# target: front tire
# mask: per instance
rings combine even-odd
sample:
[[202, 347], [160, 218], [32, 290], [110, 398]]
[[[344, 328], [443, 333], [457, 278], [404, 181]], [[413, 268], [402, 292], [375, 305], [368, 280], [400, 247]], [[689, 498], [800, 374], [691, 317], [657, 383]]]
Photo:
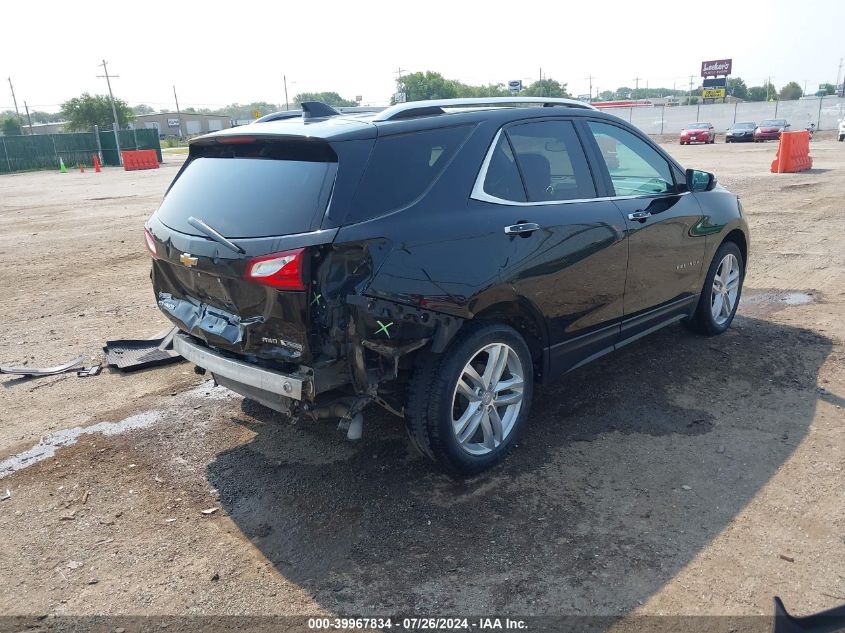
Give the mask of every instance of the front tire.
[[690, 329], [699, 333], [710, 336], [723, 333], [730, 327], [739, 304], [745, 272], [745, 263], [738, 245], [730, 240], [721, 245], [711, 262], [696, 309], [692, 317], [685, 322]]
[[840, 134], [838, 138], [839, 143], [840, 142], [844, 142], [842, 141], [845, 140], [845, 135]]
[[426, 353], [418, 364], [409, 386], [405, 415], [408, 432], [415, 444], [423, 453], [439, 462], [451, 475], [464, 476], [476, 474], [502, 461], [513, 447], [525, 425], [533, 393], [533, 366], [531, 354], [522, 336], [510, 326], [496, 323], [466, 325], [467, 329], [442, 355]]

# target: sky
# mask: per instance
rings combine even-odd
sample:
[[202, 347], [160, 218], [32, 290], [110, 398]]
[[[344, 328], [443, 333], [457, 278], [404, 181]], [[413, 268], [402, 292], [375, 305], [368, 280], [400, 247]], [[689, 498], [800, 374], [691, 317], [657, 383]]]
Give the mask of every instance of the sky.
[[701, 61], [733, 58], [733, 76], [741, 76], [748, 85], [761, 85], [768, 76], [778, 88], [792, 79], [813, 92], [821, 82], [835, 82], [841, 58], [845, 57], [845, 0], [660, 2], [648, 0], [575, 2], [497, 1], [364, 2], [323, 0], [268, 3], [222, 3], [175, 0], [127, 3], [84, 0], [77, 2], [45, 0], [33, 11], [26, 2], [5, 2], [0, 17], [0, 111], [13, 108], [7, 77], [11, 77], [21, 112], [25, 100], [31, 109], [57, 111], [63, 101], [85, 92], [106, 94], [107, 88], [100, 63], [107, 59], [114, 95], [133, 105], [144, 103], [156, 109], [174, 109], [174, 84], [182, 107], [212, 107], [257, 101], [285, 103], [283, 76], [287, 77], [289, 99], [299, 92], [336, 91], [349, 100], [361, 95], [364, 104], [385, 105], [394, 91], [397, 72], [434, 71], [469, 84], [503, 83], [517, 78], [529, 83], [542, 75], [566, 83], [571, 94], [587, 94], [591, 74], [593, 91], [635, 85], [686, 88], [690, 74], [698, 86]]

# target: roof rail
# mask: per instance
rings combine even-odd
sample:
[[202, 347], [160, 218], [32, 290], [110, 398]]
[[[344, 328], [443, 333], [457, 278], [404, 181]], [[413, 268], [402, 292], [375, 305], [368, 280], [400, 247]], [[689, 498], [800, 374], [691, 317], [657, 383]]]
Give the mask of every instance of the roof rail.
[[589, 104], [572, 99], [544, 97], [481, 97], [477, 98], [461, 98], [408, 102], [394, 105], [384, 110], [372, 120], [376, 122], [385, 121], [446, 113], [444, 108], [475, 106], [513, 106], [525, 104], [533, 104], [544, 107], [561, 106], [597, 110]]

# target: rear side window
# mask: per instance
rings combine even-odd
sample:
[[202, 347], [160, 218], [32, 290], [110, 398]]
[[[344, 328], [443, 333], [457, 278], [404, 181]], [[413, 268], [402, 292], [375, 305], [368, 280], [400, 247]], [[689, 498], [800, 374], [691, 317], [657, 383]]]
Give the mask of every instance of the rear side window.
[[527, 201], [521, 177], [510, 144], [505, 134], [500, 134], [499, 139], [489, 162], [484, 182], [484, 192], [499, 199], [520, 202]]
[[202, 235], [186, 221], [191, 216], [200, 219], [225, 236], [231, 238], [242, 238], [276, 236], [310, 231], [326, 208], [336, 173], [337, 163], [263, 158], [219, 157], [200, 157], [191, 161], [169, 190], [156, 214], [160, 221], [174, 230], [193, 235]]
[[570, 121], [542, 121], [516, 125], [508, 128], [507, 133], [521, 171], [528, 201], [559, 201], [594, 198], [597, 193], [579, 140]]
[[406, 207], [420, 197], [436, 180], [472, 130], [471, 126], [458, 126], [382, 137], [377, 140], [355, 197], [348, 221], [356, 222]]

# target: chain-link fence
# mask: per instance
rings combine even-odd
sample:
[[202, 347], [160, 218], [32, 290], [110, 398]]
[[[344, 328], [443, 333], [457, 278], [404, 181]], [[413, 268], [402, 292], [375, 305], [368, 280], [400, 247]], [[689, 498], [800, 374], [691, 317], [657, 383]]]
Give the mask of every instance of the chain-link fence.
[[[93, 165], [93, 155], [101, 155], [103, 165], [120, 166], [113, 131], [101, 131], [99, 133], [99, 142], [95, 133], [80, 133], [14, 136], [0, 136], [0, 173], [7, 173], [43, 169], [58, 169], [61, 161], [70, 168], [81, 163], [88, 166]], [[154, 149], [157, 153], [158, 161], [162, 160], [159, 136], [155, 129], [142, 129], [138, 130], [123, 130], [118, 132], [120, 150]]]

